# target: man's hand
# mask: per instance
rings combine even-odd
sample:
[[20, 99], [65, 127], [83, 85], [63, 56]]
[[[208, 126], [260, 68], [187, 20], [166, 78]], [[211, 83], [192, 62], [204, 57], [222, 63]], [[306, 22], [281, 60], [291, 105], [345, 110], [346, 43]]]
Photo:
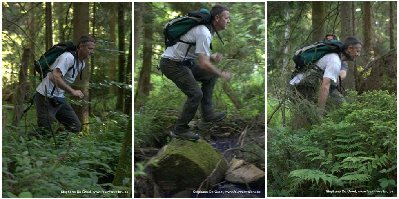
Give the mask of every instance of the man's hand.
[[211, 60], [217, 63], [219, 63], [222, 59], [223, 58], [222, 54], [218, 53], [215, 53], [211, 55]]
[[225, 81], [229, 81], [232, 77], [232, 73], [225, 71], [221, 72], [221, 73], [220, 77], [224, 79]]
[[73, 90], [71, 93], [72, 96], [82, 99], [84, 98], [84, 95], [82, 91], [80, 90]]

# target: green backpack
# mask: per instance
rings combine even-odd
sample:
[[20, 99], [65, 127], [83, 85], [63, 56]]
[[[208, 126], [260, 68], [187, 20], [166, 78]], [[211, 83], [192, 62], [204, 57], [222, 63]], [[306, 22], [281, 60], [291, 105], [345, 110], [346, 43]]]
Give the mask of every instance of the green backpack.
[[[50, 67], [60, 55], [66, 52], [71, 52], [73, 56], [74, 55], [75, 59], [75, 63], [77, 59], [76, 52], [76, 47], [73, 43], [73, 42], [68, 41], [70, 42], [62, 42], [55, 45], [46, 51], [39, 59], [34, 61], [34, 65], [35, 71], [39, 73], [39, 74], [42, 80], [44, 78], [48, 75], [46, 74], [51, 71]], [[72, 67], [68, 69], [68, 71], [72, 69], [74, 69], [73, 65]]]
[[[179, 38], [190, 30], [195, 27], [199, 25], [205, 25], [211, 31], [212, 24], [211, 21], [211, 16], [210, 12], [206, 9], [203, 8], [198, 11], [190, 12], [185, 16], [175, 18], [168, 22], [164, 27], [163, 32], [165, 40], [165, 46], [167, 47], [175, 45], [178, 42], [182, 42], [190, 45], [190, 47], [194, 45], [196, 43], [183, 41]], [[220, 40], [223, 42], [220, 36], [216, 30], [216, 33]]]
[[315, 63], [326, 54], [333, 53], [341, 54], [342, 53], [344, 48], [344, 44], [340, 41], [336, 40], [322, 40], [324, 41], [320, 41], [308, 46], [306, 46], [296, 51], [293, 57], [293, 59], [296, 65], [295, 67], [297, 71], [301, 71], [306, 70], [310, 66]]

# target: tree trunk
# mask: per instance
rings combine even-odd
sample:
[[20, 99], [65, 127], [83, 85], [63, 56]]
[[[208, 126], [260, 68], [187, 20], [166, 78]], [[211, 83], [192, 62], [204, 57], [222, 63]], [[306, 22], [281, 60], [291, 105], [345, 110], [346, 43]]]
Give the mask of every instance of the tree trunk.
[[[132, 85], [132, 47], [132, 34], [130, 34], [129, 51], [127, 63], [126, 74], [126, 84], [131, 85]], [[125, 108], [124, 112], [128, 115], [130, 112], [131, 114], [132, 102], [132, 90], [128, 89], [126, 89], [125, 104]]]
[[[143, 16], [142, 11], [143, 13], [143, 7], [144, 3], [134, 3], [134, 28], [134, 63], [135, 71], [138, 71], [139, 69], [138, 58], [137, 60], [138, 55], [139, 47], [140, 49], [141, 40], [140, 40], [142, 32], [143, 26], [142, 19], [143, 21]], [[136, 109], [136, 108], [140, 107], [137, 100], [138, 98], [138, 88], [137, 89], [136, 87], [136, 92], [134, 102], [135, 100], [135, 111]], [[139, 82], [138, 79], [137, 82]], [[139, 83], [137, 86], [138, 87]]]
[[[289, 43], [290, 38], [290, 34], [291, 30], [290, 23], [287, 23], [285, 29], [284, 34], [284, 38], [285, 42], [283, 48], [283, 52], [284, 56], [282, 64], [282, 74], [280, 82], [282, 82], [286, 85], [287, 79], [288, 70], [289, 58], [289, 47], [290, 41]], [[283, 103], [281, 109], [282, 125], [286, 127], [286, 112], [285, 103]], [[285, 16], [286, 20], [289, 20], [289, 16], [290, 12], [289, 2], [285, 2], [284, 4], [285, 10], [284, 8]], [[285, 100], [283, 99], [285, 95], [286, 94], [281, 94], [280, 100]], [[285, 85], [279, 85], [283, 87]], [[276, 91], [278, 90], [277, 88]]]
[[[119, 69], [118, 81], [123, 84], [125, 77], [124, 79], [125, 73], [124, 75], [125, 69], [125, 33], [124, 26], [125, 22], [124, 17], [124, 3], [118, 3], [118, 35], [119, 55], [119, 66], [118, 71]], [[124, 88], [120, 87], [118, 90], [117, 100], [116, 109], [122, 112], [123, 112], [124, 100]]]
[[139, 68], [138, 67], [137, 57], [140, 44], [140, 36], [142, 28], [142, 7], [143, 3], [134, 3], [134, 42], [134, 59], [135, 69]]
[[[110, 33], [109, 31], [110, 39], [110, 48], [113, 52], [117, 50], [116, 43], [116, 34], [117, 14], [117, 4], [115, 3], [108, 3], [110, 9], [109, 12], [110, 21], [109, 23]], [[116, 82], [117, 80], [117, 58], [115, 54], [112, 54], [112, 56], [110, 56], [109, 63], [109, 79]], [[111, 85], [109, 89], [110, 89], [110, 93], [115, 94], [117, 94], [117, 88], [115, 85]]]
[[313, 32], [312, 37], [313, 42], [320, 41], [324, 36], [326, 34], [325, 29], [325, 15], [324, 2], [316, 1], [318, 2], [312, 2], [312, 28]]
[[362, 53], [364, 56], [364, 60], [363, 58], [364, 64], [363, 66], [369, 62], [371, 57], [373, 56], [373, 38], [372, 17], [371, 2], [365, 1], [367, 2], [363, 2], [363, 8], [364, 12], [363, 19], [363, 46]]
[[24, 48], [21, 65], [18, 77], [19, 81], [16, 91], [15, 102], [15, 110], [14, 114], [13, 123], [12, 124], [17, 127], [22, 117], [24, 109], [24, 103], [26, 96], [28, 83], [27, 82], [27, 75], [30, 57], [29, 59], [30, 52], [30, 48]]
[[[90, 71], [90, 67], [86, 62], [86, 66], [83, 71], [81, 71], [82, 75], [77, 77], [75, 81], [75, 87], [83, 92], [84, 96], [83, 102], [79, 105], [73, 106], [75, 111], [81, 122], [83, 124], [89, 123], [89, 107], [88, 103], [84, 103], [89, 101], [89, 91]], [[76, 44], [82, 35], [89, 35], [89, 3], [73, 3], [73, 39]], [[83, 125], [82, 131], [89, 132], [89, 125]], [[79, 78], [82, 77], [82, 79]]]
[[[358, 62], [357, 63], [359, 66], [364, 67], [372, 60], [374, 56], [373, 47], [373, 42], [374, 36], [373, 38], [372, 20], [371, 11], [372, 13], [371, 6], [371, 2], [364, 2], [362, 3], [363, 9], [363, 39], [363, 46], [361, 56]], [[360, 76], [356, 76], [356, 82], [355, 87], [358, 92], [360, 88], [359, 88], [362, 77]], [[357, 70], [356, 69], [355, 74], [357, 74]]]
[[145, 101], [146, 97], [148, 97], [151, 89], [151, 85], [150, 83], [151, 79], [150, 72], [151, 74], [152, 59], [153, 51], [152, 53], [153, 33], [153, 22], [154, 16], [152, 12], [152, 6], [150, 2], [149, 4], [145, 4], [145, 14], [143, 18], [144, 20], [144, 35], [143, 60], [143, 64], [141, 69], [137, 86], [137, 91], [135, 103], [137, 102], [137, 107], [142, 106]]
[[[31, 11], [29, 14], [28, 24], [27, 26], [29, 37], [29, 47], [31, 55], [29, 56], [30, 58], [29, 63], [33, 63], [36, 56], [35, 45], [36, 31], [36, 27], [35, 12], [34, 7], [36, 7], [36, 3], [30, 3], [29, 2]], [[37, 80], [36, 75], [35, 69], [33, 64], [29, 64], [29, 76], [33, 77], [35, 78], [30, 78], [30, 85], [32, 85], [32, 87], [37, 85], [36, 80]]]
[[[125, 134], [120, 156], [114, 180], [113, 179], [113, 184], [117, 186], [122, 186], [125, 178], [131, 179], [129, 182], [131, 186], [132, 175], [131, 170], [132, 172], [132, 147], [131, 149], [132, 143], [132, 102], [132, 91], [126, 92], [125, 107], [125, 112], [129, 117], [128, 130]], [[130, 38], [129, 51], [127, 67], [126, 72], [126, 77], [127, 77], [126, 81], [127, 85], [132, 83], [132, 61], [131, 63], [132, 57], [132, 34], [130, 34]], [[131, 195], [124, 194], [119, 197], [131, 197]]]
[[389, 23], [389, 27], [390, 43], [390, 49], [395, 49], [395, 42], [394, 27], [395, 29], [394, 25], [395, 21], [393, 20], [395, 20], [394, 15], [395, 14], [394, 11], [394, 2], [390, 1], [389, 4], [389, 12], [390, 16]]
[[53, 22], [52, 21], [52, 4], [53, 3], [50, 2], [46, 3], [45, 11], [46, 21], [46, 26], [45, 24], [46, 29], [45, 33], [46, 37], [45, 41], [46, 49], [48, 49], [53, 46], [52, 37], [53, 33], [52, 26]]
[[[340, 8], [341, 28], [341, 37], [340, 35], [341, 40], [345, 40], [346, 37], [354, 35], [353, 34], [353, 28], [354, 30], [353, 24], [354, 20], [352, 14], [352, 3], [350, 2], [340, 2]], [[349, 64], [349, 66], [346, 79], [343, 80], [343, 85], [348, 89], [355, 89], [355, 68], [352, 63], [347, 63]]]
[[57, 14], [58, 22], [58, 33], [59, 31], [58, 39], [59, 41], [57, 42], [64, 42], [65, 40], [65, 35], [64, 24], [65, 26], [64, 18], [65, 8], [64, 3], [55, 3], [54, 6], [55, 6], [55, 10]]
[[[96, 35], [96, 31], [95, 33], [96, 27], [96, 17], [97, 19], [96, 12], [96, 2], [93, 2], [92, 7], [93, 11], [92, 26], [92, 32], [91, 34], [95, 39]], [[94, 57], [96, 55], [92, 55], [90, 58], [90, 65], [91, 65], [90, 69], [94, 69], [95, 68]], [[88, 110], [90, 116], [91, 113], [91, 104], [89, 103], [88, 105], [89, 111]], [[103, 77], [105, 76], [104, 73], [105, 73], [104, 70], [99, 70], [101, 71], [100, 73]], [[90, 78], [93, 75], [94, 77], [94, 74], [92, 74], [94, 71], [95, 70], [90, 70]], [[92, 97], [90, 94], [89, 96], [89, 102], [91, 102], [92, 101]]]
[[351, 2], [340, 2], [340, 9], [341, 27], [341, 33], [340, 37], [343, 41], [346, 37], [351, 36], [352, 36], [353, 32], [352, 29], [355, 27], [352, 27], [353, 18], [352, 17], [352, 6]]

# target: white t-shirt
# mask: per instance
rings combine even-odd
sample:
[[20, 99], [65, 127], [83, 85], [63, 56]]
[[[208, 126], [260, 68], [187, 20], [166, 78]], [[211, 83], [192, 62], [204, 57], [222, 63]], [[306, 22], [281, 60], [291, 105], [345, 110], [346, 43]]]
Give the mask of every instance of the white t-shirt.
[[[337, 83], [341, 67], [341, 60], [338, 54], [334, 53], [329, 53], [331, 54], [327, 54], [320, 59], [315, 63], [320, 69], [324, 71], [323, 78], [326, 77], [330, 79], [335, 83]], [[305, 73], [301, 73], [297, 74], [294, 78], [290, 80], [290, 84], [292, 85], [296, 85], [300, 83], [302, 79], [306, 78], [306, 71]]]
[[188, 52], [186, 58], [185, 56], [189, 45], [178, 41], [175, 45], [167, 47], [166, 51], [160, 56], [176, 61], [182, 61], [185, 59], [196, 59], [199, 53], [206, 54], [204, 55], [210, 56], [210, 46], [213, 36], [209, 30], [205, 25], [198, 25], [190, 30], [185, 34], [181, 36], [180, 40], [187, 42], [191, 42], [196, 44], [195, 46], [191, 46], [190, 50]]
[[341, 60], [338, 54], [334, 53], [331, 53], [324, 56], [316, 62], [316, 65], [321, 69], [324, 71], [323, 78], [326, 77], [334, 81], [334, 83], [337, 83], [338, 78], [341, 67]]
[[[84, 61], [80, 61], [79, 59], [75, 60], [75, 58], [70, 52], [66, 52], [62, 54], [61, 54], [50, 67], [51, 70], [53, 70], [57, 68], [59, 68], [62, 74], [62, 77], [64, 81], [68, 84], [69, 84], [73, 83], [78, 75], [83, 69], [85, 65]], [[47, 74], [47, 75], [38, 86], [35, 90], [44, 96], [46, 96], [46, 92], [48, 97], [60, 97], [65, 98], [65, 94], [64, 96], [65, 91], [55, 86], [53, 82], [49, 80], [49, 78], [51, 71]], [[52, 95], [53, 88], [54, 90], [53, 94]]]

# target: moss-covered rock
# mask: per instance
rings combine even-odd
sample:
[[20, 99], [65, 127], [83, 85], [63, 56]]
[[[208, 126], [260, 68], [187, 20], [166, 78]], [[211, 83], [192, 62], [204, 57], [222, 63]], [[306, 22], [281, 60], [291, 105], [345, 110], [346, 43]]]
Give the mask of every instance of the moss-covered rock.
[[202, 140], [199, 140], [195, 142], [177, 139], [173, 139], [170, 143], [163, 148], [155, 158], [157, 162], [157, 166], [153, 168], [153, 174], [155, 182], [166, 192], [175, 192], [183, 190], [196, 190], [200, 187], [202, 182], [207, 179], [207, 183], [204, 183], [202, 188], [205, 189], [210, 185], [215, 184], [223, 179], [227, 166], [220, 153], [213, 148], [210, 144]]

